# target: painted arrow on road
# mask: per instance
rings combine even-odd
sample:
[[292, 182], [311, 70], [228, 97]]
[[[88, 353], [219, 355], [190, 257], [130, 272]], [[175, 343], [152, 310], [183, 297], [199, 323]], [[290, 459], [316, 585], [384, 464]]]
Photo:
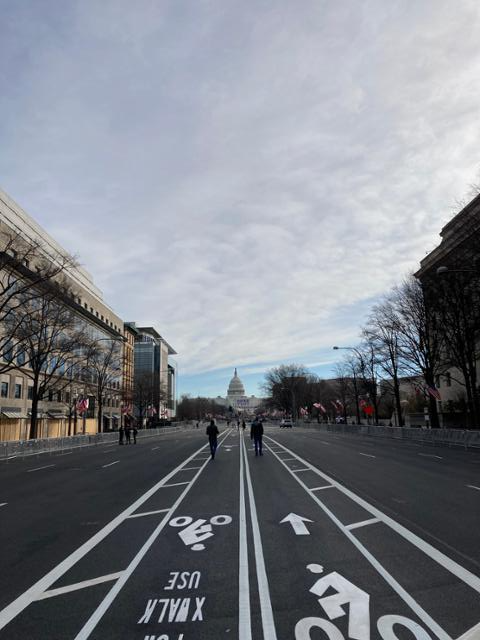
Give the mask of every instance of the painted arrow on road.
[[304, 523], [307, 522], [314, 522], [307, 518], [298, 515], [293, 513], [288, 514], [280, 523], [289, 522], [292, 526], [296, 535], [311, 535]]

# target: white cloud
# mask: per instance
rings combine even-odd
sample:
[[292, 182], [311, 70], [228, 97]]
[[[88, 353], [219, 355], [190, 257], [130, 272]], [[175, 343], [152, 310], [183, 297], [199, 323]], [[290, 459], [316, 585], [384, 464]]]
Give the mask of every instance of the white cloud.
[[44, 12], [11, 4], [0, 49], [9, 89], [0, 100], [3, 187], [60, 241], [79, 254], [111, 304], [125, 319], [154, 324], [179, 352], [183, 371], [211, 370], [236, 364], [254, 368], [260, 363], [309, 357], [337, 342], [355, 340], [368, 301], [381, 294], [409, 270], [438, 242], [438, 231], [451, 214], [451, 203], [475, 177], [478, 166], [478, 103], [480, 98], [477, 7], [475, 2], [350, 2], [223, 3], [211, 0], [188, 3], [142, 1], [135, 2], [73, 2], [60, 13], [55, 2]]

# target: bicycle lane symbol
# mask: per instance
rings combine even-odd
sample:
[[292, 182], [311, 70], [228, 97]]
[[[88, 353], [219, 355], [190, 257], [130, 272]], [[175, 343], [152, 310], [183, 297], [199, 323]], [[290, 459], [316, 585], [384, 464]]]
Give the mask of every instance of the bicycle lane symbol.
[[185, 527], [178, 534], [185, 545], [194, 551], [200, 551], [205, 549], [203, 541], [213, 536], [213, 526], [222, 526], [232, 523], [232, 518], [227, 515], [218, 515], [213, 517], [208, 521], [204, 519], [199, 519], [194, 521], [192, 517], [188, 516], [182, 516], [176, 517], [169, 521], [169, 525], [173, 527]]
[[[318, 602], [329, 619], [317, 617], [307, 617], [300, 620], [295, 627], [295, 640], [311, 640], [311, 631], [315, 629], [323, 630], [327, 636], [328, 640], [345, 640], [343, 633], [330, 621], [348, 615], [348, 638], [355, 640], [370, 640], [370, 595], [335, 571], [324, 575], [318, 579], [309, 591], [318, 597]], [[417, 623], [410, 619], [399, 615], [382, 615], [377, 622], [377, 628], [383, 640], [400, 640], [395, 630], [402, 627], [412, 633], [415, 640], [432, 640], [431, 636]], [[323, 574], [324, 569], [322, 565], [316, 564], [309, 564], [306, 569], [315, 574]], [[337, 592], [327, 596], [323, 595], [333, 588]]]

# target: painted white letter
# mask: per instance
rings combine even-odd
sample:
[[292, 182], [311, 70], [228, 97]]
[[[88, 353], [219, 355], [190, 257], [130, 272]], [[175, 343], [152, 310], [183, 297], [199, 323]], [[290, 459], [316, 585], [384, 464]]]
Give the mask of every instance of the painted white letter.
[[175, 588], [175, 584], [179, 574], [179, 572], [170, 572], [170, 576], [174, 576], [169, 579], [167, 586], [164, 587], [164, 590], [172, 590]]
[[312, 617], [301, 619], [295, 626], [295, 640], [311, 640], [310, 631], [314, 628], [321, 629], [327, 633], [329, 640], [344, 640], [343, 634], [331, 623], [323, 619]]
[[205, 604], [206, 597], [199, 598], [197, 597], [195, 598], [196, 604], [196, 609], [194, 614], [192, 617], [192, 621], [196, 621], [198, 619], [199, 621], [203, 621], [202, 609], [204, 602]]
[[147, 604], [146, 609], [143, 615], [137, 623], [138, 624], [144, 623], [148, 623], [155, 607], [158, 601], [157, 599], [151, 600], [153, 599], [149, 599]]
[[396, 615], [387, 615], [380, 618], [377, 623], [377, 627], [380, 634], [384, 640], [398, 640], [398, 637], [393, 629], [393, 624], [399, 624], [406, 628], [414, 634], [416, 640], [431, 640], [431, 636], [419, 625], [410, 619]]

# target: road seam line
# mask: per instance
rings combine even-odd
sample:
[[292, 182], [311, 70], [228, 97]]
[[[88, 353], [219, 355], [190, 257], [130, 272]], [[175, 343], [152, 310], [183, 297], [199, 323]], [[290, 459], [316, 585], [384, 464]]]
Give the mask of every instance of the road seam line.
[[[415, 613], [437, 636], [441, 640], [453, 640], [438, 624], [396, 580], [357, 538], [346, 527], [327, 506], [323, 504], [319, 498], [311, 492], [305, 484], [293, 474], [292, 475], [297, 481], [320, 507], [330, 518], [352, 543], [364, 556], [383, 578]], [[288, 466], [283, 464], [278, 456], [275, 456], [287, 470], [292, 473]], [[338, 488], [342, 487], [337, 482]]]
[[105, 468], [111, 466], [120, 462], [119, 460], [115, 461], [114, 461], [110, 463], [103, 465], [102, 464], [102, 468]]
[[73, 584], [47, 591], [43, 592], [35, 601], [39, 601], [60, 595], [61, 595], [106, 582], [116, 580], [122, 575], [122, 572], [117, 572], [92, 579]]
[[[240, 473], [239, 510], [239, 610], [238, 637], [247, 640], [252, 640], [250, 600], [249, 575], [249, 569], [247, 539], [247, 526], [245, 497], [243, 447], [239, 446], [240, 460]], [[243, 437], [239, 433], [239, 438]]]
[[380, 522], [382, 522], [377, 518], [373, 518], [351, 524], [349, 525], [345, 525], [346, 529], [350, 530], [366, 526]]
[[136, 568], [158, 537], [177, 508], [183, 500], [208, 463], [206, 460], [203, 466], [191, 480], [161, 521], [140, 549], [114, 585], [90, 617], [77, 635], [74, 640], [86, 640], [94, 630], [101, 619]]
[[[182, 482], [167, 484], [162, 486], [164, 487], [161, 488], [168, 488], [173, 487], [180, 486], [184, 485], [189, 484], [189, 481], [184, 481], [186, 482]], [[180, 472], [182, 470], [181, 468]]]
[[276, 632], [269, 589], [259, 525], [249, 466], [247, 453], [244, 441], [243, 444], [243, 450], [248, 493], [250, 509], [250, 514], [253, 536], [254, 550], [257, 578], [259, 596], [264, 640], [277, 640]]

